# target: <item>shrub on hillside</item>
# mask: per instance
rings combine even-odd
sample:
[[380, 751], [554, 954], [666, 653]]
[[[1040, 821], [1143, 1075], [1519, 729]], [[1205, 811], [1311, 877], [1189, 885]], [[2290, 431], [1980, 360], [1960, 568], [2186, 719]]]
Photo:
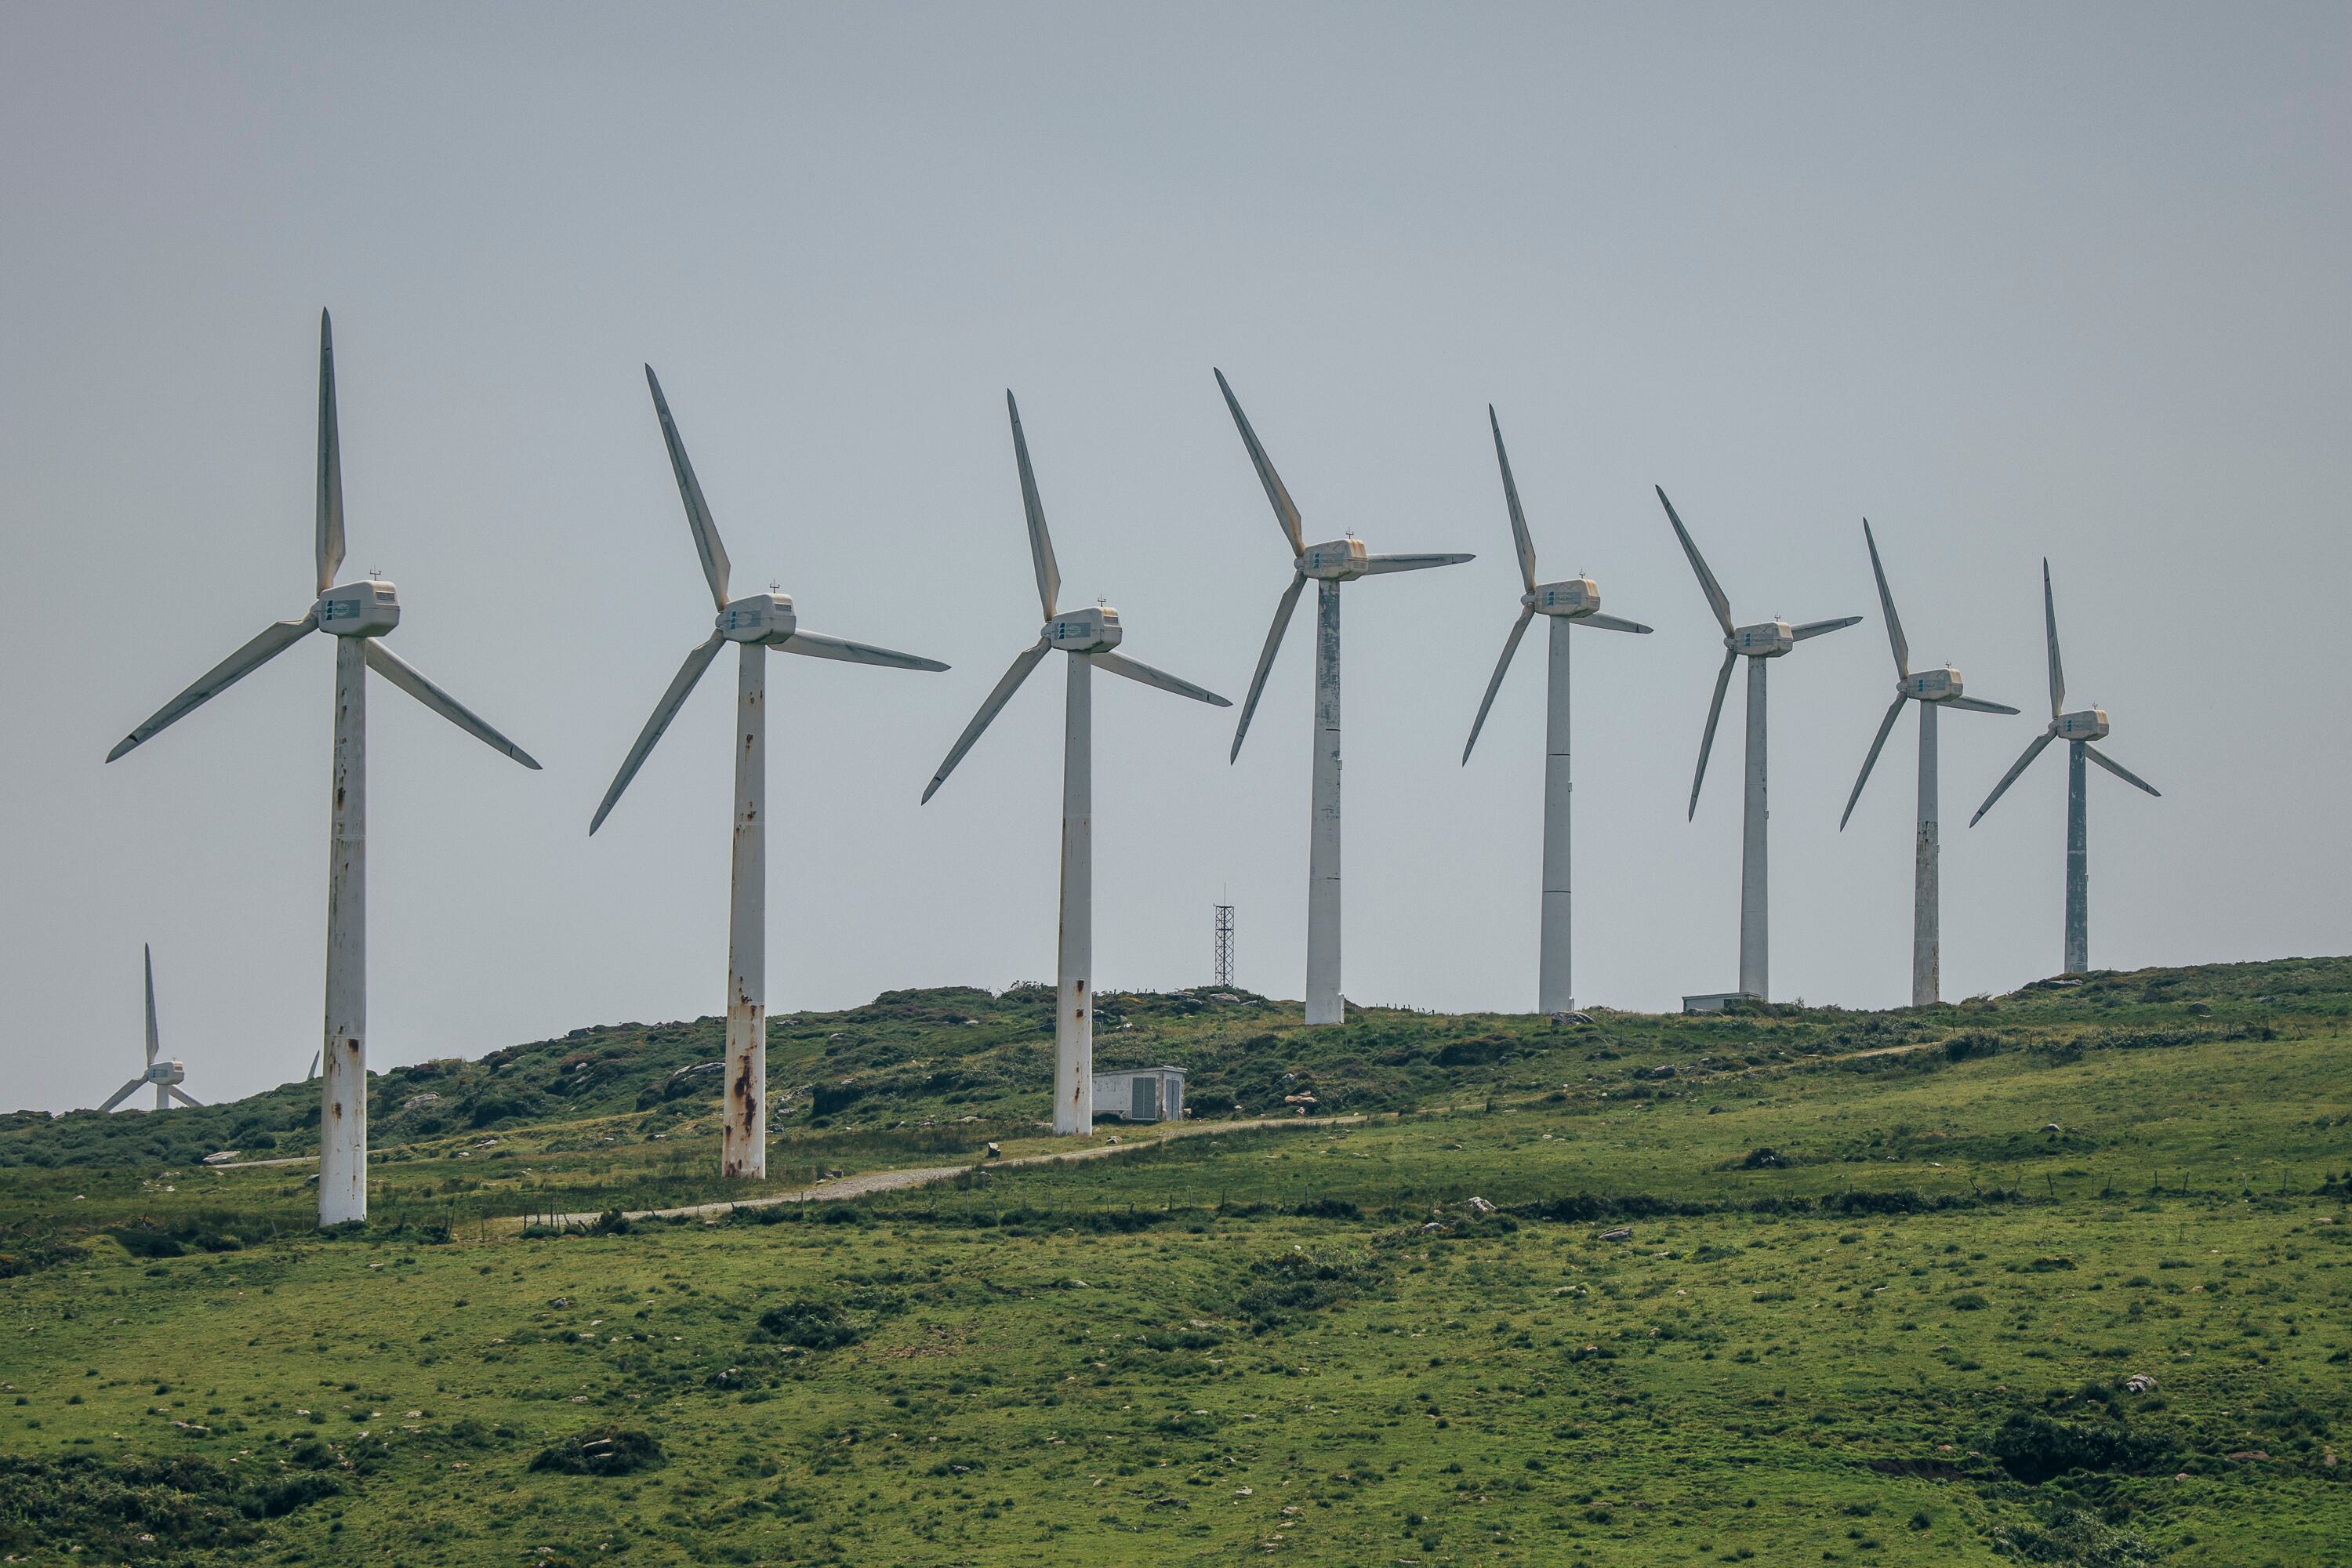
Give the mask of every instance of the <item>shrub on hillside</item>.
[[861, 1336], [838, 1303], [797, 1298], [765, 1310], [757, 1321], [762, 1334], [777, 1342], [814, 1351], [830, 1350], [856, 1342]]
[[643, 1431], [598, 1425], [542, 1450], [530, 1460], [529, 1470], [604, 1477], [625, 1475], [663, 1464], [665, 1457], [656, 1439]]

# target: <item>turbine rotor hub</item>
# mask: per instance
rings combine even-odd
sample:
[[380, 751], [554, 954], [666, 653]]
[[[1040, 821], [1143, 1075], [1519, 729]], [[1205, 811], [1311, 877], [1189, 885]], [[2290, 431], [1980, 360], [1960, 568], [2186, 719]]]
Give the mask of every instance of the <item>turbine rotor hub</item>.
[[1367, 570], [1368, 553], [1363, 542], [1354, 538], [1309, 545], [1296, 558], [1295, 568], [1303, 575], [1319, 580], [1344, 582], [1362, 576]]
[[1108, 605], [1059, 614], [1043, 626], [1041, 637], [1050, 647], [1075, 654], [1087, 654], [1110, 650], [1120, 644], [1122, 633], [1118, 612]]
[[312, 611], [321, 629], [339, 637], [378, 637], [390, 632], [399, 625], [400, 608], [394, 585], [390, 582], [371, 578], [331, 588], [319, 598]]
[[790, 637], [797, 626], [791, 596], [772, 592], [750, 595], [729, 602], [717, 615], [716, 628], [725, 639], [741, 644], [782, 642]]

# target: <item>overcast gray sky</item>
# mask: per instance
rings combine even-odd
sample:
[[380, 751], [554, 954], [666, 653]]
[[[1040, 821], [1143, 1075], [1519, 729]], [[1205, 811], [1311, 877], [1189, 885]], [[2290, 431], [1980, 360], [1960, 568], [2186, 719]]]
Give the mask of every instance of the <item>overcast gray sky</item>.
[[[1582, 637], [1577, 670], [1578, 988], [1585, 1001], [1651, 1008], [1736, 981], [1738, 689], [1695, 824], [1683, 812], [1719, 638], [1650, 489], [1671, 492], [1744, 619], [1869, 616], [1772, 671], [1775, 992], [1866, 1006], [1906, 998], [1914, 728], [1906, 719], [1848, 829], [1835, 825], [1892, 679], [1859, 523], [1876, 526], [1913, 649], [2028, 714], [1944, 725], [1946, 994], [2004, 990], [2059, 967], [2064, 766], [2048, 757], [1978, 829], [1961, 824], [2041, 721], [2040, 557], [2054, 568], [2072, 699], [2110, 710], [2113, 754], [2166, 792], [2159, 801], [2092, 776], [2093, 962], [2117, 967], [2347, 950], [2344, 595], [2352, 365], [2352, 13], [2342, 6], [1539, 6], [146, 7], [15, 5], [0, 10], [0, 1103], [93, 1105], [139, 1065], [139, 943], [154, 942], [166, 1043], [206, 1100], [299, 1076], [320, 1036], [331, 657], [314, 638], [121, 763], [100, 765], [112, 741], [261, 626], [309, 604], [316, 312], [336, 311], [351, 562], [400, 585], [399, 649], [546, 763], [528, 774], [378, 683], [373, 705], [371, 1057], [378, 1065], [722, 1007], [730, 681], [715, 670], [593, 844], [588, 816], [709, 609], [638, 366], [659, 369], [745, 591], [776, 579], [814, 628], [947, 658], [944, 677], [772, 659], [771, 1008], [850, 1005], [886, 987], [1051, 978], [1061, 695], [1041, 674], [928, 806], [919, 790], [1036, 619], [1002, 395], [1018, 392], [1070, 601], [1116, 604], [1133, 654], [1240, 698], [1288, 565], [1210, 370], [1226, 370], [1318, 539], [1355, 531], [1376, 551], [1475, 550], [1476, 563], [1347, 591], [1347, 990], [1357, 1000], [1449, 1009], [1533, 1006], [1542, 737], [1540, 645], [1525, 649], [1469, 767], [1458, 753], [1518, 594], [1484, 410], [1498, 406], [1547, 577], [1584, 571], [1654, 637]], [[1238, 765], [1224, 761], [1234, 714], [1097, 682], [1097, 980], [1166, 988], [1208, 978], [1211, 902], [1230, 891], [1244, 984], [1297, 997], [1303, 975], [1310, 640], [1297, 624]]]

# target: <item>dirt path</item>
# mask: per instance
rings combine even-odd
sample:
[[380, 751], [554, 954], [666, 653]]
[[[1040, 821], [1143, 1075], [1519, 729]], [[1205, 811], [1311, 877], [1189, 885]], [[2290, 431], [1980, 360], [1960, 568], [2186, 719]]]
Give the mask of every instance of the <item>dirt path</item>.
[[[887, 1191], [908, 1189], [949, 1180], [974, 1170], [1003, 1171], [1064, 1163], [1103, 1159], [1134, 1152], [1178, 1139], [1261, 1130], [1310, 1130], [1359, 1125], [1368, 1119], [1360, 1115], [1313, 1118], [1270, 1118], [1234, 1121], [1170, 1124], [1166, 1131], [1079, 1149], [951, 1165], [875, 1171], [833, 1178], [793, 1192], [653, 1210], [625, 1211], [628, 1220], [683, 1218], [722, 1215], [737, 1208], [758, 1208], [787, 1204], [847, 1200]], [[601, 1216], [593, 1211], [556, 1214], [538, 1221], [561, 1226], [591, 1225]], [[518, 1216], [491, 1224], [518, 1229], [529, 1222]]]

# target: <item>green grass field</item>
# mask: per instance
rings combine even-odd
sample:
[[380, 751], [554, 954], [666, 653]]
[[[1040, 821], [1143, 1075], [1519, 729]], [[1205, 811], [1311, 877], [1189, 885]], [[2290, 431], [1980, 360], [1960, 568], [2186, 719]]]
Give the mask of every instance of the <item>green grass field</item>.
[[[686, 1069], [715, 1054], [715, 1023], [624, 1026], [386, 1075], [375, 1084], [374, 1225], [355, 1236], [311, 1235], [302, 1163], [202, 1168], [205, 1152], [299, 1160], [315, 1101], [300, 1085], [198, 1113], [1, 1118], [0, 1554], [25, 1563], [1200, 1563], [1267, 1557], [1351, 1563], [2317, 1564], [2352, 1562], [2352, 960], [2130, 973], [1916, 1013], [1777, 1008], [1703, 1020], [1599, 1013], [1591, 1025], [1381, 1012], [1326, 1031], [1259, 997], [1107, 997], [1098, 1060], [1186, 1064], [1202, 1121], [1281, 1112], [1289, 1093], [1318, 1100], [1292, 1126], [1160, 1140], [1132, 1127], [1110, 1158], [991, 1170], [863, 1198], [630, 1221], [618, 1212], [743, 1195], [715, 1179], [715, 1085]], [[823, 1176], [1038, 1153], [1051, 995], [898, 993], [851, 1013], [774, 1021], [775, 1194]], [[553, 1233], [530, 1215], [608, 1209], [612, 1219]]]

